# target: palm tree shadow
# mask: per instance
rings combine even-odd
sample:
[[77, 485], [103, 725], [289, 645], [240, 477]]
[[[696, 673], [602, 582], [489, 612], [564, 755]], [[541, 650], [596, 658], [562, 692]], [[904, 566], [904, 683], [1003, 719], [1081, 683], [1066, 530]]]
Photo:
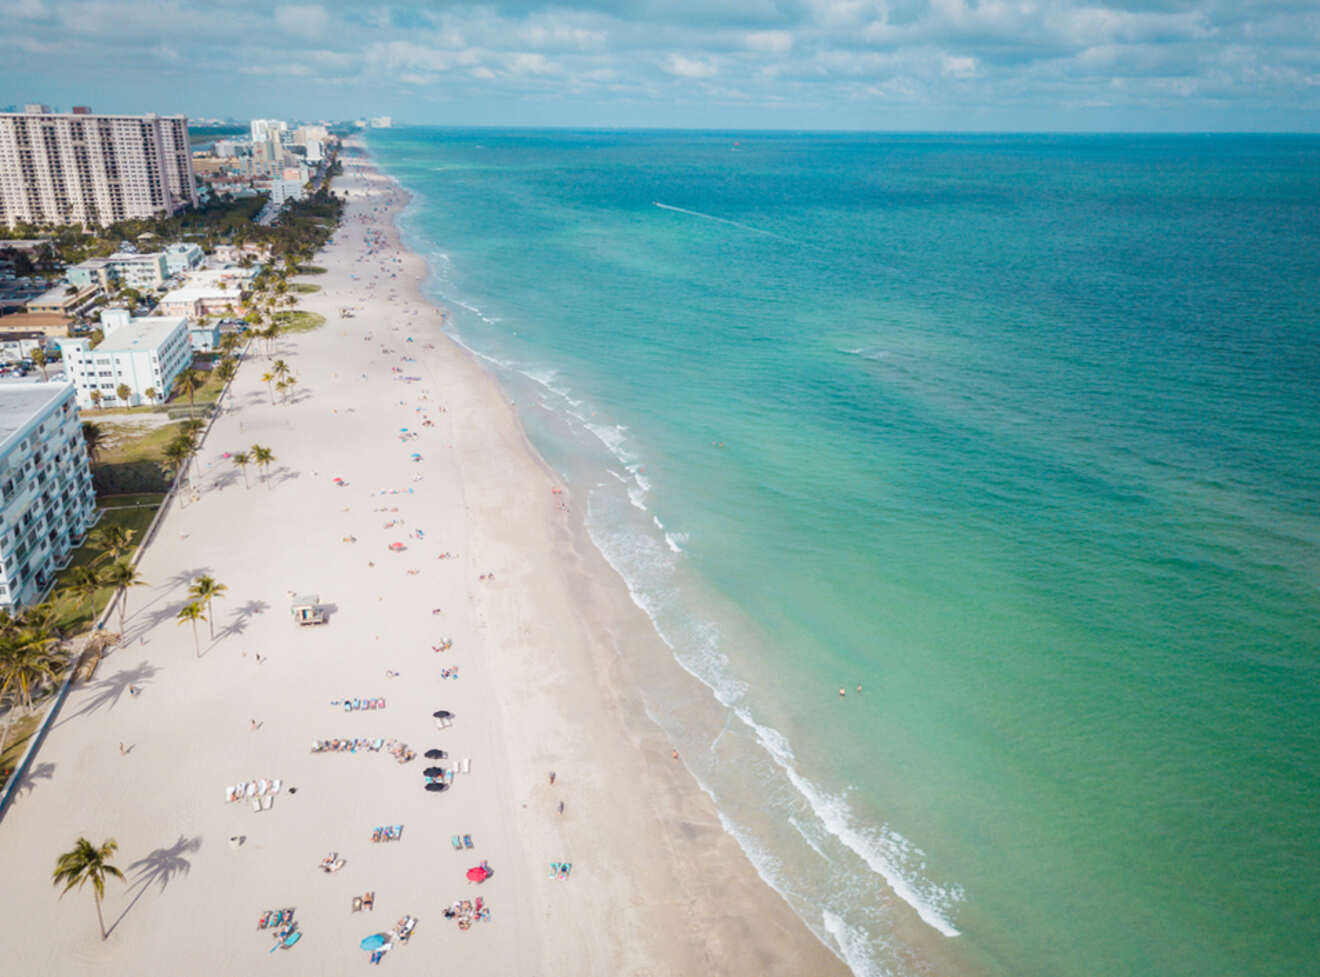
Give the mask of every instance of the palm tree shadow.
[[49, 781], [53, 779], [53, 774], [56, 768], [56, 764], [49, 762], [43, 762], [30, 768], [23, 777], [16, 789], [15, 796], [22, 797], [31, 793], [37, 785], [36, 781], [40, 780]]
[[154, 885], [159, 885], [161, 892], [165, 891], [172, 879], [188, 875], [192, 864], [184, 855], [194, 853], [200, 849], [202, 842], [201, 835], [188, 839], [181, 834], [176, 842], [168, 848], [158, 848], [129, 866], [129, 872], [138, 872], [130, 886], [139, 890], [107, 931], [107, 936], [113, 932], [146, 892]]
[[59, 727], [74, 719], [98, 711], [103, 708], [113, 708], [129, 688], [148, 684], [160, 669], [144, 659], [137, 667], [123, 669], [97, 682], [93, 687], [93, 695], [76, 711], [58, 720], [55, 725]]
[[[134, 622], [152, 607], [168, 597], [180, 586], [189, 586], [194, 578], [211, 572], [211, 567], [201, 567], [182, 571], [172, 576], [162, 585], [154, 588], [154, 596], [127, 616], [128, 622]], [[153, 613], [150, 617], [150, 623], [138, 629], [130, 636], [126, 636], [126, 640], [136, 637], [158, 624], [162, 618]]]
[[249, 600], [244, 604], [232, 610], [230, 615], [233, 620], [217, 633], [216, 640], [232, 635], [240, 635], [247, 630], [249, 619], [269, 609], [270, 605], [263, 600]]

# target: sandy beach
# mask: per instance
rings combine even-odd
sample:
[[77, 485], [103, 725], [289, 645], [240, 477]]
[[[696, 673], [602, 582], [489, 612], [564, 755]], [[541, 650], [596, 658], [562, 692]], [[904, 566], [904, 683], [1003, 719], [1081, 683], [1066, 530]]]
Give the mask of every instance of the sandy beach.
[[[257, 964], [296, 974], [339, 974], [369, 964], [359, 941], [413, 916], [412, 937], [393, 940], [380, 965], [398, 973], [432, 973], [441, 967], [470, 975], [567, 975], [842, 974], [848, 971], [759, 877], [644, 709], [619, 648], [669, 655], [617, 576], [587, 540], [573, 499], [529, 447], [513, 409], [489, 375], [442, 332], [443, 312], [421, 298], [424, 262], [401, 248], [392, 220], [406, 196], [360, 156], [348, 156], [334, 190], [350, 193], [344, 222], [302, 307], [328, 317], [322, 329], [279, 339], [272, 360], [254, 343], [202, 451], [200, 500], [172, 507], [139, 567], [149, 584], [130, 593], [126, 642], [71, 694], [0, 829], [0, 860], [6, 875], [0, 926], [14, 974], [229, 974]], [[59, 895], [49, 882], [55, 859], [79, 837], [117, 839], [128, 886], [110, 881], [104, 908], [110, 939], [100, 941], [89, 891]], [[229, 587], [195, 653], [192, 629], [175, 621], [192, 578], [205, 572]], [[258, 924], [266, 911], [293, 908], [301, 941], [280, 952]], [[316, 593], [330, 612], [326, 625], [299, 629], [290, 618], [291, 594]], [[259, 443], [275, 453], [268, 473], [238, 471], [225, 456]], [[299, 378], [286, 404], [260, 380], [277, 357]], [[226, 799], [228, 787], [264, 779], [269, 810]], [[444, 910], [479, 897], [490, 913], [463, 930]], [[314, 742], [332, 739], [383, 741], [380, 749], [313, 752]], [[424, 791], [424, 768], [459, 768], [447, 792]], [[403, 825], [399, 840], [373, 842], [374, 828]], [[485, 860], [494, 874], [475, 885], [464, 874]], [[344, 700], [384, 700], [383, 707], [345, 711]], [[344, 861], [333, 874], [317, 866], [332, 851]], [[390, 740], [416, 755], [405, 763], [390, 754]], [[568, 878], [551, 878], [551, 863], [572, 863]], [[374, 892], [374, 907], [354, 912], [353, 900]], [[435, 710], [453, 713], [447, 729], [436, 728]], [[473, 847], [454, 850], [452, 836], [470, 835]]]

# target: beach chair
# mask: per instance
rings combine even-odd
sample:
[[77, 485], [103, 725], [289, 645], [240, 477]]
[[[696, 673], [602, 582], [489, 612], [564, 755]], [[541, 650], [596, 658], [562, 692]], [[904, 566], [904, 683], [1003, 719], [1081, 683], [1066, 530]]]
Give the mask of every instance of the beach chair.
[[251, 808], [254, 812], [258, 813], [262, 810], [261, 799], [254, 796], [250, 801]]
[[272, 809], [274, 797], [272, 795], [268, 794], [262, 797], [260, 801], [260, 806], [263, 811], [268, 811]]
[[355, 896], [352, 900], [352, 912], [361, 912], [363, 905], [363, 901], [361, 896]]
[[376, 843], [380, 842], [382, 839], [383, 828], [378, 827], [374, 829], [371, 840]]
[[255, 795], [256, 787], [256, 782], [248, 782], [244, 785], [244, 792], [247, 797], [252, 797]]
[[269, 794], [277, 794], [281, 791], [282, 781], [280, 778], [275, 778], [271, 783], [269, 790]]
[[257, 788], [256, 792], [258, 796], [263, 796], [266, 794], [269, 784], [267, 780], [263, 778], [257, 782]]
[[572, 863], [563, 863], [561, 866], [561, 872], [559, 876], [559, 880], [568, 880], [572, 867]]
[[465, 834], [462, 839], [465, 849], [472, 849], [474, 846], [470, 834]]
[[456, 835], [451, 838], [451, 843], [454, 849], [461, 851], [463, 848], [463, 843], [459, 836]]
[[548, 876], [551, 879], [555, 879], [558, 877], [561, 866], [559, 862], [551, 862], [549, 867], [550, 869]]

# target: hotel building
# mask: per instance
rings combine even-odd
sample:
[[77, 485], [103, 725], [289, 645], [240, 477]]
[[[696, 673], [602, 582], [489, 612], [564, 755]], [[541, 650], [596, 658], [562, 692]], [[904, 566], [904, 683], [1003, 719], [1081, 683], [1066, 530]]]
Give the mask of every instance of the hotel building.
[[29, 106], [24, 113], [0, 113], [0, 225], [77, 223], [102, 225], [128, 219], [170, 215], [181, 208], [198, 205], [186, 117], [149, 114], [141, 116], [94, 115], [83, 106], [68, 114], [50, 113], [45, 106]]
[[[104, 338], [94, 349], [85, 338], [63, 339], [60, 344], [67, 376], [75, 384], [78, 406], [86, 408], [95, 407], [98, 399], [101, 406], [134, 406], [165, 400], [177, 376], [192, 360], [188, 319], [178, 316], [132, 317], [126, 309], [106, 309], [101, 316]], [[121, 401], [118, 392], [119, 385], [126, 385], [130, 392], [126, 401]], [[92, 398], [92, 391], [99, 391], [99, 399]], [[146, 396], [148, 390], [154, 391], [154, 398]]]
[[0, 608], [14, 610], [40, 601], [48, 593], [56, 575], [95, 520], [95, 495], [73, 385], [53, 382], [0, 385]]

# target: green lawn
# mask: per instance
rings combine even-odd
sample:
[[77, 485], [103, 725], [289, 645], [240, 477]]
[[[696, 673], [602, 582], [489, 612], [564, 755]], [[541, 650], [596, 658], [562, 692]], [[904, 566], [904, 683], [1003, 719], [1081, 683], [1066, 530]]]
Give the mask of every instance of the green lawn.
[[95, 489], [100, 497], [134, 493], [161, 493], [168, 488], [169, 480], [163, 469], [164, 451], [167, 444], [181, 433], [182, 421], [166, 424], [120, 440], [115, 444], [102, 449], [96, 462], [91, 465]]
[[314, 265], [303, 265], [298, 268], [297, 274], [314, 275], [326, 274], [326, 269], [323, 267]]
[[309, 332], [321, 327], [326, 322], [326, 318], [320, 314], [303, 311], [290, 311], [276, 314], [275, 318], [284, 332], [291, 333]]
[[9, 739], [0, 760], [0, 787], [4, 786], [9, 771], [17, 765], [27, 747], [29, 739], [36, 729], [44, 713], [44, 704], [34, 703], [34, 711], [16, 720], [13, 724], [9, 734]]
[[321, 286], [310, 283], [294, 283], [291, 288], [296, 292], [304, 294], [312, 294], [321, 291]]
[[[74, 568], [91, 564], [100, 556], [99, 552], [86, 542], [74, 552], [70, 565], [57, 576], [51, 598], [57, 611], [58, 626], [67, 633], [76, 633], [88, 628], [96, 615], [89, 611], [87, 599], [63, 591]], [[141, 493], [130, 496], [120, 496], [111, 498], [156, 499], [156, 505], [131, 508], [122, 508], [105, 511], [94, 529], [110, 525], [120, 525], [134, 531], [134, 542], [139, 546], [163, 498], [163, 494], [150, 495]], [[113, 596], [113, 587], [101, 587], [94, 597], [95, 613], [99, 613]]]

